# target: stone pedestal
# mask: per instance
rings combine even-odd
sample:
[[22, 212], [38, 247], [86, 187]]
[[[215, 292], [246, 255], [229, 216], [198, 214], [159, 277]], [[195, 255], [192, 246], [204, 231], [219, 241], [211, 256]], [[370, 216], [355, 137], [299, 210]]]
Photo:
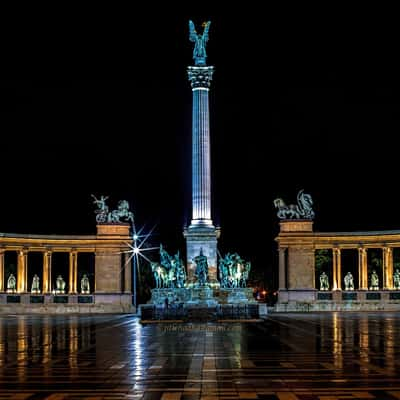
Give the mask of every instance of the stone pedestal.
[[[122, 252], [128, 249], [127, 243], [132, 243], [129, 230], [131, 225], [122, 223], [120, 224], [101, 224], [97, 226], [97, 237], [101, 242], [102, 246], [96, 249], [95, 258], [95, 294], [108, 293], [112, 293], [119, 294], [123, 292], [123, 284], [125, 273], [125, 267], [123, 264]], [[126, 268], [130, 268], [129, 264]]]
[[219, 237], [220, 231], [213, 226], [209, 227], [210, 226], [192, 225], [184, 231], [184, 237], [186, 238], [187, 250], [187, 282], [192, 283], [196, 280], [194, 275], [196, 266], [193, 259], [200, 254], [201, 249], [203, 253], [207, 258], [208, 266], [208, 279], [211, 286], [218, 287], [217, 272], [217, 240]]

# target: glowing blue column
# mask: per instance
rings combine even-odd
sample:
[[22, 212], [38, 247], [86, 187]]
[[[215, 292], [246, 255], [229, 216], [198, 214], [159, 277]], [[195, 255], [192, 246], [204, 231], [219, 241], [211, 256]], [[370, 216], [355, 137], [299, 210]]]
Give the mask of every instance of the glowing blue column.
[[210, 157], [210, 140], [209, 117], [209, 99], [208, 94], [213, 72], [213, 67], [189, 67], [188, 74], [192, 87], [193, 98], [192, 121], [192, 220], [192, 225], [202, 224], [200, 225], [212, 226], [211, 213], [211, 180]]
[[214, 70], [212, 66], [190, 66], [188, 69], [188, 75], [192, 88], [193, 103], [192, 114], [192, 218], [190, 226], [184, 232], [187, 245], [187, 273], [189, 282], [194, 282], [194, 272], [195, 266], [192, 260], [201, 253], [207, 256], [209, 277], [208, 282], [213, 285], [217, 285], [217, 240], [219, 236], [219, 231], [213, 224], [211, 216], [211, 177], [210, 142], [209, 103], [209, 92], [212, 75]]

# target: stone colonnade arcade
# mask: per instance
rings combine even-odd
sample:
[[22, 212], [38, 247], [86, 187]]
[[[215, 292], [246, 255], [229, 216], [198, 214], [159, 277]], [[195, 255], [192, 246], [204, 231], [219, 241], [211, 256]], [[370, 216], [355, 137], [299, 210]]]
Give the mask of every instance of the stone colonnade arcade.
[[[400, 310], [400, 291], [394, 290], [393, 267], [393, 250], [400, 247], [400, 231], [333, 232], [313, 232], [313, 220], [301, 220], [289, 219], [280, 221], [280, 232], [276, 239], [279, 246], [279, 296], [276, 311], [311, 311], [334, 310]], [[327, 291], [318, 291], [319, 282], [315, 283], [315, 250], [328, 249], [332, 251], [332, 258], [331, 283]], [[369, 249], [382, 249], [382, 280], [379, 284], [379, 289], [373, 291], [369, 290], [368, 263], [367, 257]], [[354, 279], [354, 290], [345, 290], [343, 283], [348, 266], [343, 271], [342, 256], [345, 250], [355, 250], [358, 254], [358, 262], [356, 267], [358, 279]]]
[[[132, 242], [129, 223], [115, 223], [111, 224], [97, 224], [97, 235], [76, 236], [16, 234], [0, 233], [0, 312], [26, 313], [57, 312], [134, 312], [132, 304], [132, 280], [131, 265], [125, 265], [124, 252], [129, 250]], [[94, 288], [90, 288], [90, 293], [82, 293], [78, 276], [78, 257], [79, 253], [94, 253], [95, 275]], [[55, 283], [56, 279], [52, 263], [52, 259], [55, 253], [69, 253], [68, 277], [64, 277], [66, 289], [65, 293], [55, 293]], [[42, 276], [39, 293], [30, 293], [31, 289], [28, 274], [29, 269], [28, 256], [30, 252], [42, 253]], [[9, 276], [5, 276], [5, 252], [15, 252], [17, 260], [16, 287], [14, 292], [7, 291], [7, 283]]]

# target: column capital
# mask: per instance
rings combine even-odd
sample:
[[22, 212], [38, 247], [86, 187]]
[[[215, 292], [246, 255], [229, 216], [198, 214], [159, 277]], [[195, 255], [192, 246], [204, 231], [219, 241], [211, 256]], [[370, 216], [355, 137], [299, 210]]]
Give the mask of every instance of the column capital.
[[358, 252], [361, 253], [366, 253], [367, 252], [367, 248], [363, 247], [358, 247]]
[[210, 88], [212, 77], [214, 70], [214, 66], [199, 67], [201, 66], [189, 66], [187, 71], [188, 73], [188, 78], [191, 84], [192, 89], [206, 89]]

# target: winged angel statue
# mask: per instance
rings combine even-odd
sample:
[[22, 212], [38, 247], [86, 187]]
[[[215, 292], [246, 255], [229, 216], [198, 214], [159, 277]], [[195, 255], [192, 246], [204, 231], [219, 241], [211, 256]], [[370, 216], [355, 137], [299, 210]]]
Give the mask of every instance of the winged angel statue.
[[189, 20], [189, 40], [195, 43], [195, 46], [193, 52], [193, 57], [196, 66], [206, 66], [206, 44], [208, 40], [208, 33], [211, 21], [205, 22], [201, 25], [204, 29], [202, 35], [197, 33], [193, 21]]

